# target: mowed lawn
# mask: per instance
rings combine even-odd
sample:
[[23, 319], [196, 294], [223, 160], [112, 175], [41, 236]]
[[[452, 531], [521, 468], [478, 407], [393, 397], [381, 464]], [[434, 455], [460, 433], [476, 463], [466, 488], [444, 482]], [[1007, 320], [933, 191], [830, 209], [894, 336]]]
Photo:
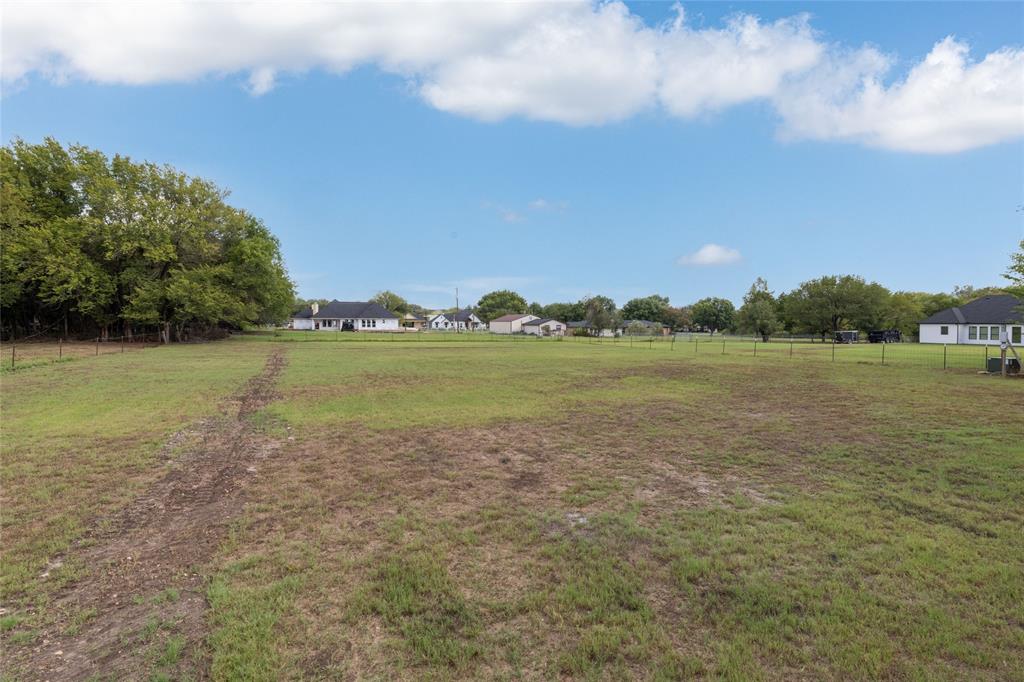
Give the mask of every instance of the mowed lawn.
[[[154, 621], [153, 650], [139, 652], [149, 675], [226, 679], [688, 679], [1024, 679], [1024, 382], [937, 369], [793, 360], [785, 354], [710, 353], [573, 342], [303, 342], [286, 334], [117, 354], [3, 375], [3, 646], [31, 648], [54, 615], [46, 607], [65, 583], [90, 579], [90, 566], [75, 565], [72, 541], [159, 477], [173, 432], [212, 415], [277, 351], [286, 358], [273, 401], [247, 418], [263, 437], [279, 444], [240, 493], [236, 517], [210, 564], [195, 568], [208, 578], [206, 632], [194, 651], [165, 652], [182, 639], [171, 621]], [[57, 576], [40, 577], [52, 558], [70, 548]], [[157, 594], [137, 596], [159, 612]]]

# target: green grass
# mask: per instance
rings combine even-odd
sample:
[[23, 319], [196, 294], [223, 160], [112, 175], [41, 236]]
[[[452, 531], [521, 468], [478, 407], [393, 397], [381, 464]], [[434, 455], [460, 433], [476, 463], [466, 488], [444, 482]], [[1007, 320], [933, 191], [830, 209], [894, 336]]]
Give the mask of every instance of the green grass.
[[[210, 578], [205, 656], [213, 679], [352, 678], [391, 679], [828, 679], [1014, 680], [1024, 668], [1024, 466], [1024, 382], [929, 367], [942, 347], [888, 346], [886, 366], [873, 360], [880, 346], [837, 347], [813, 345], [759, 344], [703, 342], [699, 345], [573, 340], [342, 340], [291, 334], [151, 351], [15, 372], [5, 376], [5, 555], [5, 576], [28, 595], [45, 593], [37, 572], [78, 533], [101, 497], [108, 514], [159, 472], [158, 444], [189, 421], [216, 412], [216, 403], [258, 372], [273, 341], [286, 347], [288, 362], [275, 387], [280, 397], [251, 419], [254, 429], [281, 446], [259, 466], [218, 555], [199, 571]], [[154, 621], [148, 650], [163, 675], [192, 653], [182, 636]], [[36, 628], [27, 606], [0, 621], [6, 643], [32, 642]], [[169, 589], [149, 599], [154, 608], [178, 602]], [[901, 364], [901, 351], [919, 359]]]
[[[102, 356], [23, 370], [3, 377], [4, 440], [0, 476], [4, 546], [0, 590], [14, 599], [28, 599], [47, 585], [37, 580], [49, 559], [63, 552], [75, 538], [80, 537], [91, 517], [101, 517], [122, 505], [161, 471], [155, 458], [168, 436], [198, 418], [216, 413], [219, 401], [233, 392], [261, 367], [268, 349], [252, 344], [211, 344], [200, 346], [181, 346]], [[59, 580], [61, 571], [51, 571], [50, 586]]]

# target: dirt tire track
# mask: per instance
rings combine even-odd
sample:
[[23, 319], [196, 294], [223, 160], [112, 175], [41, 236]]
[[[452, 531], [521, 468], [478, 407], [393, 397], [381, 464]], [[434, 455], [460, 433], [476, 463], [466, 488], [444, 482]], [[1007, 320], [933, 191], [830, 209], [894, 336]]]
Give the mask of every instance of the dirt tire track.
[[[158, 617], [162, 623], [173, 623], [173, 632], [187, 641], [176, 671], [206, 677], [206, 663], [199, 654], [206, 635], [205, 618], [208, 577], [199, 572], [213, 557], [242, 506], [242, 490], [257, 471], [255, 465], [281, 445], [256, 431], [247, 417], [276, 399], [274, 385], [285, 364], [283, 350], [277, 347], [268, 358], [262, 371], [224, 404], [220, 414], [172, 436], [164, 454], [186, 442], [184, 454], [167, 464], [172, 468], [117, 515], [100, 523], [68, 553], [86, 566], [89, 575], [59, 592], [48, 609], [58, 614], [57, 621], [42, 632], [37, 647], [5, 652], [6, 665], [21, 672], [20, 680], [76, 680], [99, 674], [119, 679], [148, 678], [146, 652], [149, 643], [140, 637], [148, 621]], [[73, 616], [95, 608], [96, 615], [67, 635]], [[154, 601], [153, 597], [169, 587], [178, 590], [179, 598]]]

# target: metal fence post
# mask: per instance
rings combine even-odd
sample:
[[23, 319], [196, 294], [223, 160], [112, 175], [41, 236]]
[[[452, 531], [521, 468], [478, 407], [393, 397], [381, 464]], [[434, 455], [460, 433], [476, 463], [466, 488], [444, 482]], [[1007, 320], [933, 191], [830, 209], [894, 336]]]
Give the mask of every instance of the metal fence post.
[[63, 343], [62, 337], [59, 337], [58, 344], [59, 351], [59, 355], [58, 360], [62, 359], [62, 341]]
[[835, 339], [833, 336], [832, 343], [832, 362], [836, 361], [835, 360]]
[[726, 342], [723, 336], [722, 345], [722, 354], [724, 355], [726, 352]]
[[125, 348], [125, 338], [122, 334], [121, 341], [121, 353], [123, 353]]
[[884, 367], [885, 363], [885, 354], [886, 346], [887, 344], [883, 342], [881, 345], [882, 356], [881, 363]]
[[947, 369], [947, 346], [948, 345], [944, 344], [943, 349], [943, 370]]
[[12, 334], [11, 357], [11, 369], [13, 370], [15, 366], [15, 350], [16, 346], [13, 334]]
[[100, 336], [96, 337], [95, 350], [95, 355], [98, 356], [99, 352], [99, 344], [100, 338], [98, 337]]
[[757, 343], [756, 336], [753, 341], [753, 353], [754, 357], [756, 357]]
[[789, 353], [789, 357], [792, 358], [793, 354], [793, 339], [791, 335]]
[[675, 333], [673, 333], [670, 348], [670, 350], [674, 350], [674, 344], [676, 337]]

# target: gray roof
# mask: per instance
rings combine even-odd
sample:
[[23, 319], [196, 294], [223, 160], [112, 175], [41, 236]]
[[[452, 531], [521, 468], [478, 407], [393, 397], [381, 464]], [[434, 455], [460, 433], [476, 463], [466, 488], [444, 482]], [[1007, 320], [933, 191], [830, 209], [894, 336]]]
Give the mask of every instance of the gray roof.
[[590, 324], [587, 320], [579, 320], [577, 321], [570, 321], [566, 323], [568, 328], [589, 328]]
[[555, 322], [562, 324], [559, 320], [556, 320], [552, 318], [543, 318], [529, 321], [523, 323], [523, 326], [539, 326], [550, 323]]
[[294, 316], [298, 318], [331, 319], [354, 319], [358, 318], [375, 319], [398, 319], [395, 315], [379, 304], [372, 302], [343, 302], [334, 300], [327, 304], [320, 307], [315, 315], [309, 307]]
[[468, 322], [474, 313], [471, 308], [466, 308], [450, 314], [446, 314], [447, 318], [453, 321], [457, 321]]
[[1000, 324], [1010, 322], [1024, 322], [1024, 312], [1021, 311], [1022, 301], [1014, 296], [1010, 295], [990, 295], [975, 300], [960, 306], [949, 308], [936, 313], [921, 322], [921, 324]]

